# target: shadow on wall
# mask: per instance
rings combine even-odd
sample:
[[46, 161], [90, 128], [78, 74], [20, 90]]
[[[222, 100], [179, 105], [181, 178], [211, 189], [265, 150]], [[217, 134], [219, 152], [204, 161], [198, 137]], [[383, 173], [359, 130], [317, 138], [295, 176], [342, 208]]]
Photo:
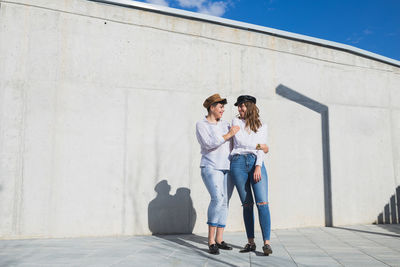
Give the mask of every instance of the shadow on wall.
[[148, 222], [149, 228], [153, 235], [156, 234], [180, 234], [184, 233], [188, 234], [193, 232], [194, 227], [197, 217], [190, 194], [190, 189], [182, 187], [178, 188], [175, 195], [170, 194], [171, 187], [166, 180], [162, 180], [156, 185], [154, 189], [157, 193], [156, 198], [151, 201], [148, 206]]
[[378, 215], [377, 220], [373, 223], [376, 224], [396, 224], [400, 223], [400, 186], [398, 186], [395, 191], [395, 193], [391, 196], [389, 201], [384, 207], [383, 211]]
[[303, 106], [307, 108], [320, 114], [321, 116], [322, 149], [323, 161], [323, 172], [324, 194], [325, 224], [328, 228], [333, 226], [332, 205], [331, 173], [330, 156], [329, 128], [329, 110], [328, 106], [322, 104], [292, 89], [280, 84], [276, 89], [276, 93], [281, 96], [287, 99]]

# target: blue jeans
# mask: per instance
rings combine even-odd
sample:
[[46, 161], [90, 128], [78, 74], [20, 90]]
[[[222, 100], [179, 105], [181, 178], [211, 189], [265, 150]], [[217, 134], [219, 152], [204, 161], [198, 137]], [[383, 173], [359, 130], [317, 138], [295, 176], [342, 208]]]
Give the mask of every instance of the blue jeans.
[[228, 170], [219, 170], [208, 167], [201, 167], [201, 175], [204, 183], [211, 197], [211, 200], [208, 209], [208, 217], [207, 224], [218, 227], [225, 227], [228, 214], [228, 207], [230, 198], [232, 194], [233, 188], [233, 184], [230, 177]]
[[270, 240], [271, 225], [270, 212], [268, 202], [268, 176], [263, 162], [261, 172], [261, 180], [255, 184], [253, 177], [256, 160], [256, 155], [252, 154], [247, 154], [241, 155], [237, 154], [232, 156], [230, 168], [232, 179], [237, 189], [243, 208], [243, 214], [246, 231], [248, 238], [254, 238], [254, 216], [253, 209], [254, 203], [252, 193], [252, 189], [257, 205], [259, 217], [259, 221], [262, 232], [263, 240]]

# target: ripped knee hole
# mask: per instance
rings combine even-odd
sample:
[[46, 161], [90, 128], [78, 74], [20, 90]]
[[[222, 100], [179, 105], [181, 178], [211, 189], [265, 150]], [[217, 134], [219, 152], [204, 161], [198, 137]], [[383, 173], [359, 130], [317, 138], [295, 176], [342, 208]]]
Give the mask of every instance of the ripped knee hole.
[[261, 202], [256, 204], [259, 206], [262, 205], [267, 205], [269, 203], [267, 202]]

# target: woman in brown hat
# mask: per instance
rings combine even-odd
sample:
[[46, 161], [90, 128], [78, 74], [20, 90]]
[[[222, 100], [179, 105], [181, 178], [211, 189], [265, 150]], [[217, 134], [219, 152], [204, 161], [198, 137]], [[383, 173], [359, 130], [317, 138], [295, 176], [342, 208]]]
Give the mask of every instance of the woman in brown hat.
[[202, 156], [200, 166], [202, 179], [211, 197], [211, 200], [208, 209], [208, 238], [209, 252], [212, 254], [219, 254], [219, 249], [232, 250], [232, 247], [223, 241], [223, 233], [228, 213], [228, 203], [233, 190], [233, 185], [229, 176], [230, 162], [229, 157], [231, 150], [231, 144], [230, 140], [239, 130], [239, 126], [231, 127], [229, 123], [221, 120], [224, 110], [224, 106], [227, 102], [225, 98], [221, 98], [219, 94], [214, 94], [206, 99], [203, 104], [208, 113], [204, 118], [196, 123], [196, 135], [201, 148], [201, 152]]

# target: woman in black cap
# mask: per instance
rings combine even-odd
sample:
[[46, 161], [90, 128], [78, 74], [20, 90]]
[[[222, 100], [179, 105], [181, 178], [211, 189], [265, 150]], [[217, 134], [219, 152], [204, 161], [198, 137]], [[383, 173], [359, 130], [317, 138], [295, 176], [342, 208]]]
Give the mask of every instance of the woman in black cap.
[[224, 110], [224, 106], [227, 102], [225, 98], [221, 98], [219, 94], [214, 94], [206, 99], [202, 105], [207, 109], [208, 114], [196, 124], [196, 135], [201, 148], [201, 152], [202, 156], [200, 166], [202, 179], [211, 197], [211, 201], [208, 208], [208, 238], [209, 252], [212, 254], [219, 254], [219, 249], [232, 250], [232, 247], [223, 241], [223, 233], [226, 223], [228, 212], [228, 202], [233, 190], [233, 185], [228, 174], [230, 167], [229, 155], [231, 150], [230, 139], [236, 134], [239, 129], [238, 127], [230, 127], [229, 123], [221, 120]]
[[239, 126], [240, 130], [233, 138], [234, 147], [231, 153], [231, 162], [230, 169], [232, 178], [240, 197], [243, 208], [243, 214], [248, 242], [240, 252], [246, 252], [255, 251], [256, 247], [254, 240], [254, 215], [253, 210], [254, 202], [252, 192], [253, 191], [259, 215], [259, 222], [261, 227], [264, 244], [263, 249], [264, 255], [268, 256], [272, 251], [270, 244], [271, 221], [268, 200], [268, 178], [265, 166], [263, 161], [264, 154], [268, 152], [267, 139], [267, 125], [262, 123], [259, 118], [259, 110], [256, 105], [256, 98], [248, 95], [243, 95], [238, 97], [237, 101], [234, 105], [238, 107], [239, 117], [233, 119], [232, 126]]

